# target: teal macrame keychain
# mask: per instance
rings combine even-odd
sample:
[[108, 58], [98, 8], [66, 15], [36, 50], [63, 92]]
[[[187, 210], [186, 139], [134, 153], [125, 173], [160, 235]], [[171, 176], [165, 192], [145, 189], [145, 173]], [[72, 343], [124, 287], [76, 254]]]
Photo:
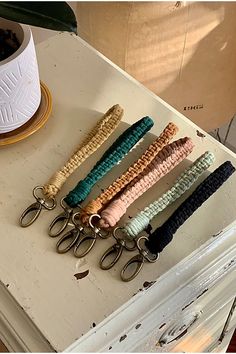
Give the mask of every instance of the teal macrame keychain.
[[[149, 117], [144, 117], [125, 130], [107, 150], [85, 178], [79, 182], [76, 186], [66, 197], [61, 199], [61, 205], [64, 211], [53, 220], [49, 227], [49, 236], [55, 237], [61, 234], [66, 228], [73, 213], [73, 209], [79, 206], [81, 202], [83, 202], [89, 194], [94, 185], [101, 179], [116, 165], [120, 162], [146, 133], [151, 129], [154, 124], [153, 120]], [[60, 228], [56, 227], [60, 223]]]

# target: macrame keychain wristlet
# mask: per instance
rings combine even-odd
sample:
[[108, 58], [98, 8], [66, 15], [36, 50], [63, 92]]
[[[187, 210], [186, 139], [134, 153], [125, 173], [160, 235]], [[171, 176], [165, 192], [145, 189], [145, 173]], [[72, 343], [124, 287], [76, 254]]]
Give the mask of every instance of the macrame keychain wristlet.
[[[94, 228], [91, 222], [94, 215], [98, 215], [99, 211], [103, 208], [119, 193], [141, 173], [153, 160], [165, 145], [168, 144], [178, 131], [177, 127], [174, 123], [170, 122], [165, 128], [158, 138], [152, 143], [138, 160], [133, 164], [103, 192], [94, 200], [90, 201], [87, 205], [80, 210], [78, 214], [79, 218], [79, 222], [77, 222], [77, 212], [73, 216], [73, 221], [75, 225], [73, 233], [74, 232], [76, 236], [76, 230], [81, 230], [74, 249], [74, 253], [76, 257], [82, 257], [88, 253], [93, 247], [99, 234], [102, 238], [104, 234], [100, 233], [99, 228]], [[87, 234], [83, 232], [83, 226], [91, 226], [94, 232]], [[62, 241], [64, 244], [64, 237], [58, 241], [57, 245], [57, 249], [60, 253]], [[83, 252], [77, 252], [81, 244], [88, 246], [83, 248]], [[71, 235], [71, 234], [64, 236], [66, 237]]]
[[169, 206], [184, 194], [212, 164], [215, 159], [213, 153], [207, 151], [188, 167], [176, 180], [171, 188], [155, 201], [150, 204], [129, 221], [122, 227], [118, 227], [113, 230], [113, 235], [116, 241], [116, 243], [107, 249], [101, 258], [100, 263], [101, 269], [106, 270], [110, 269], [117, 263], [125, 249], [129, 251], [136, 249], [136, 243], [135, 241], [141, 232], [148, 228], [152, 219], [158, 215]]
[[94, 185], [100, 180], [115, 166], [121, 161], [147, 132], [153, 127], [154, 123], [150, 117], [144, 117], [125, 130], [108, 149], [84, 179], [78, 182], [75, 188], [64, 198], [62, 200], [61, 204], [64, 210], [64, 211], [57, 216], [52, 222], [49, 227], [49, 236], [55, 237], [62, 233], [66, 228], [73, 213], [73, 209], [79, 206], [81, 202], [83, 202], [90, 193]]
[[129, 127], [125, 132], [121, 134], [118, 138], [112, 145], [104, 154], [101, 158], [86, 177], [86, 178], [78, 182], [77, 186], [65, 197], [65, 201], [69, 206], [73, 208], [78, 206], [82, 201], [84, 201], [89, 194], [93, 186], [113, 167], [122, 160], [124, 156], [128, 154], [130, 151], [145, 134], [152, 128], [154, 124], [153, 120], [149, 117], [144, 117]]
[[103, 192], [94, 200], [91, 200], [86, 206], [81, 209], [80, 214], [80, 219], [84, 225], [88, 225], [90, 216], [98, 213], [119, 193], [141, 173], [145, 170], [145, 169], [162, 149], [166, 145], [171, 141], [178, 131], [178, 127], [174, 123], [170, 122], [165, 128], [157, 139], [150, 145], [139, 159], [127, 169], [128, 170], [118, 178]]
[[119, 197], [119, 198], [111, 202], [101, 213], [101, 219], [99, 223], [103, 229], [114, 227], [125, 213], [128, 207], [136, 200], [168, 173], [190, 154], [192, 151], [194, 146], [192, 140], [186, 137], [187, 138], [182, 138], [172, 143], [167, 145], [160, 151], [156, 157], [147, 167], [124, 191]]
[[[56, 202], [55, 197], [71, 174], [91, 155], [104, 143], [115, 130], [119, 124], [123, 115], [123, 109], [117, 104], [110, 108], [102, 117], [91, 131], [83, 142], [79, 145], [74, 153], [63, 167], [51, 177], [49, 181], [42, 186], [38, 186], [33, 189], [33, 196], [35, 197], [36, 201], [27, 208], [22, 214], [20, 218], [20, 226], [25, 227], [30, 226], [38, 217], [42, 209], [51, 210], [56, 207]], [[38, 195], [39, 190], [43, 193], [43, 198]]]
[[[102, 237], [100, 230], [109, 229], [115, 225], [120, 220], [121, 216], [125, 213], [127, 208], [140, 196], [144, 193], [158, 181], [162, 177], [172, 170], [176, 166], [193, 150], [193, 144], [190, 138], [182, 138], [164, 147], [146, 168], [143, 172], [138, 175], [126, 188], [121, 194], [118, 199], [116, 199], [109, 204], [101, 213], [101, 215], [95, 214], [90, 216], [90, 221], [89, 219], [90, 226], [94, 231], [94, 235], [89, 235], [78, 239], [75, 244], [74, 249], [74, 255], [79, 258], [83, 257], [91, 250], [94, 245], [98, 235]], [[99, 218], [99, 226], [94, 225], [92, 221], [93, 218]], [[117, 211], [117, 203], [119, 206], [121, 202], [123, 207], [118, 209], [118, 214]], [[86, 242], [89, 247], [84, 247]]]
[[[152, 263], [156, 262], [159, 257], [159, 255], [162, 251], [172, 240], [174, 235], [180, 227], [207, 199], [211, 197], [235, 171], [235, 169], [229, 160], [221, 165], [204, 180], [196, 189], [177, 209], [162, 226], [157, 228], [153, 233], [150, 233], [148, 237], [142, 235], [137, 241], [137, 247], [139, 251], [139, 254], [130, 259], [123, 268], [121, 272], [121, 279], [124, 281], [129, 281], [135, 278], [140, 271], [145, 261]], [[129, 269], [130, 266], [135, 266], [135, 271], [130, 274]]]

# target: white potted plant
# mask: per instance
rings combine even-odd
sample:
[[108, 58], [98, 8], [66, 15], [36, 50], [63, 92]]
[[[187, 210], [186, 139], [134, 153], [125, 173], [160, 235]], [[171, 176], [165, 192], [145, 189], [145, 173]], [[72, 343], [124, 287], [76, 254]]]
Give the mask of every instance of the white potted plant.
[[0, 134], [12, 131], [24, 124], [34, 115], [38, 108], [41, 100], [40, 82], [36, 54], [32, 34], [29, 25], [37, 26], [54, 30], [76, 32], [77, 30], [76, 18], [70, 6], [65, 2], [0, 2]]

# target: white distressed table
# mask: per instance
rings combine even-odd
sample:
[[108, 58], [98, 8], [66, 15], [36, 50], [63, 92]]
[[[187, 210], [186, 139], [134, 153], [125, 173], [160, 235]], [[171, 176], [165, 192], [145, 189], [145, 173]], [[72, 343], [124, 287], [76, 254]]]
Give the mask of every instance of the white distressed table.
[[[63, 351], [68, 347], [67, 351], [206, 351], [213, 345], [215, 351], [222, 351], [229, 339], [235, 324], [234, 316], [227, 337], [219, 347], [214, 344], [222, 329], [236, 292], [235, 262], [236, 252], [235, 242], [236, 174], [188, 220], [176, 235], [173, 241], [164, 251], [155, 265], [146, 264], [139, 276], [133, 282], [123, 283], [119, 277], [120, 268], [129, 257], [129, 252], [111, 271], [102, 271], [98, 266], [98, 259], [112, 241], [97, 242], [95, 249], [81, 261], [73, 257], [71, 253], [60, 255], [55, 252], [55, 240], [47, 236], [47, 226], [59, 209], [44, 213], [31, 227], [23, 229], [18, 226], [18, 219], [23, 209], [33, 201], [31, 193], [33, 187], [44, 183], [62, 164], [104, 111], [117, 102], [126, 110], [123, 120], [113, 137], [71, 177], [58, 197], [65, 195], [89, 170], [114, 139], [130, 124], [145, 115], [152, 116], [156, 123], [149, 135], [133, 152], [93, 189], [91, 196], [95, 196], [134, 161], [170, 120], [174, 122], [181, 128], [177, 138], [190, 135], [196, 146], [190, 157], [142, 197], [133, 207], [129, 208], [126, 218], [133, 215], [168, 188], [182, 170], [206, 150], [214, 151], [217, 160], [210, 170], [213, 170], [225, 160], [230, 160], [236, 165], [235, 155], [204, 132], [175, 110], [146, 89], [100, 54], [74, 35], [61, 34], [38, 45], [37, 50], [41, 78], [50, 88], [53, 99], [53, 113], [47, 124], [39, 132], [18, 144], [1, 148], [0, 203], [1, 240], [0, 255], [0, 334], [3, 341], [11, 351]], [[182, 198], [154, 221], [153, 226], [160, 225], [180, 203]], [[78, 281], [73, 274], [89, 269], [89, 275]], [[168, 344], [160, 348], [157, 343], [162, 335]], [[174, 336], [167, 332], [175, 326]], [[179, 334], [183, 335], [178, 339], [174, 338]]]

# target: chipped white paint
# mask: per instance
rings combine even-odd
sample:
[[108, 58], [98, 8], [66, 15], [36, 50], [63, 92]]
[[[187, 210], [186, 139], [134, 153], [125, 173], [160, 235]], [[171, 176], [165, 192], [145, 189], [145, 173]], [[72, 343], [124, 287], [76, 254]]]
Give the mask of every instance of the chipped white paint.
[[[171, 301], [162, 308], [163, 313], [171, 320], [173, 313], [178, 313], [177, 304], [165, 295], [165, 287], [172, 286], [172, 297], [174, 289], [182, 289], [184, 306], [203, 289], [205, 284], [210, 286], [232, 276], [233, 264], [223, 272], [224, 265], [229, 264], [231, 257], [235, 256], [233, 244], [236, 201], [236, 176], [234, 176], [187, 221], [164, 252], [156, 265], [146, 265], [139, 276], [132, 282], [127, 284], [120, 281], [119, 270], [131, 254], [126, 254], [114, 269], [106, 272], [99, 269], [98, 260], [104, 250], [113, 240], [98, 241], [95, 248], [82, 262], [75, 259], [72, 254], [58, 255], [55, 251], [55, 240], [48, 237], [46, 233], [47, 226], [59, 209], [43, 213], [37, 222], [27, 229], [20, 228], [17, 223], [21, 211], [32, 202], [31, 190], [35, 186], [45, 182], [48, 178], [62, 163], [103, 112], [116, 102], [125, 108], [125, 115], [122, 123], [112, 138], [71, 177], [58, 197], [61, 197], [71, 189], [79, 179], [83, 178], [96, 161], [115, 138], [131, 123], [145, 115], [149, 115], [157, 121], [151, 132], [135, 150], [93, 189], [91, 196], [95, 196], [129, 165], [166, 125], [171, 120], [180, 127], [179, 137], [187, 135], [193, 138], [196, 148], [187, 161], [185, 161], [147, 193], [129, 210], [126, 218], [142, 208], [168, 188], [180, 172], [187, 165], [207, 149], [213, 151], [216, 156], [216, 162], [211, 171], [227, 159], [236, 164], [235, 155], [204, 132], [205, 138], [196, 134], [200, 129], [164, 102], [135, 81], [78, 38], [68, 34], [61, 34], [40, 44], [37, 49], [41, 78], [51, 90], [54, 104], [52, 116], [45, 127], [34, 135], [16, 145], [8, 146], [0, 151], [1, 174], [0, 179], [0, 220], [1, 224], [0, 273], [0, 297], [5, 296], [13, 301], [5, 304], [0, 303], [1, 321], [0, 331], [4, 342], [14, 350], [27, 351], [64, 350], [78, 339], [80, 348], [82, 344], [90, 351], [90, 330], [95, 322], [98, 333], [95, 351], [105, 348], [109, 342], [124, 335], [124, 328], [132, 329], [140, 317], [136, 312], [129, 314], [127, 306], [140, 301], [143, 305], [144, 317], [154, 311], [151, 304], [161, 307], [160, 299]], [[114, 320], [115, 326], [111, 325], [104, 337], [100, 330], [114, 314], [123, 315], [124, 322]], [[163, 222], [183, 199], [182, 198], [153, 222], [154, 227]], [[128, 335], [116, 348], [136, 348]], [[138, 292], [145, 282], [158, 280], [148, 291]], [[89, 275], [78, 281], [74, 274], [88, 270]], [[213, 239], [212, 236], [224, 229], [230, 228], [230, 224], [233, 230]], [[154, 324], [147, 319], [147, 328], [150, 335]], [[8, 332], [6, 318], [8, 317], [12, 331]], [[226, 306], [230, 300], [231, 295], [223, 300]], [[150, 304], [149, 294], [154, 294]], [[88, 341], [80, 341], [85, 335]], [[145, 345], [145, 336], [143, 342], [135, 345]], [[157, 290], [159, 302], [155, 298]], [[197, 254], [198, 262], [193, 261]], [[127, 328], [127, 320], [130, 324]]]
[[[203, 352], [218, 337], [214, 336], [210, 337], [210, 332], [206, 333], [202, 343], [199, 339], [200, 328], [202, 332], [209, 321], [212, 326], [212, 319], [219, 335], [228, 312], [225, 317], [220, 316], [220, 321], [215, 321], [214, 317], [220, 309], [231, 303], [236, 293], [235, 273], [236, 269], [236, 246], [235, 242], [236, 232], [236, 223], [223, 233], [211, 239], [192, 254], [179, 263], [161, 277], [147, 289], [140, 292], [98, 326], [67, 349], [68, 352], [143, 352], [157, 351], [157, 343], [165, 339], [168, 343], [172, 341], [169, 345], [163, 343], [163, 347], [158, 346], [158, 351], [177, 352]], [[173, 340], [186, 330], [188, 335], [177, 341]], [[180, 327], [180, 332], [172, 336], [167, 334]], [[236, 317], [229, 328], [233, 329], [236, 322]], [[196, 333], [193, 343], [192, 332]]]

